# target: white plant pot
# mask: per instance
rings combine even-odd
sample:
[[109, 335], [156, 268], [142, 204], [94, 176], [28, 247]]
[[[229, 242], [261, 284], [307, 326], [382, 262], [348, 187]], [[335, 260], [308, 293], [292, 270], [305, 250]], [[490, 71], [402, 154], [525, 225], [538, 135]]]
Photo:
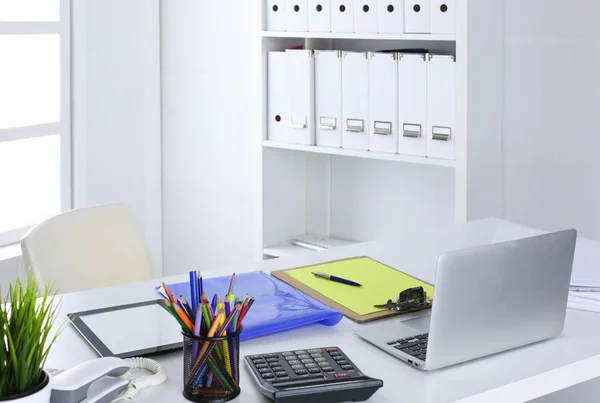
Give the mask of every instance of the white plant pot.
[[47, 378], [47, 383], [40, 389], [30, 394], [24, 393], [26, 394], [18, 395], [14, 398], [0, 398], [0, 402], [13, 403], [49, 403], [51, 394], [51, 378], [49, 374], [44, 371], [45, 375], [45, 381]]

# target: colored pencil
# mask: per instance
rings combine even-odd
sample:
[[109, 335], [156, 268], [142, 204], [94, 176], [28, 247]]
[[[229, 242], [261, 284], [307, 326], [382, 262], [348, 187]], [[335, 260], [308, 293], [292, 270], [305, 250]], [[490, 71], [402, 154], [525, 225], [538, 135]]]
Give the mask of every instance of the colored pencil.
[[217, 302], [218, 294], [215, 293], [213, 297], [211, 305], [212, 307], [213, 312], [217, 312]]
[[207, 292], [204, 290], [202, 274], [199, 270], [189, 271], [189, 280], [190, 294], [188, 300], [181, 294], [178, 299], [172, 293], [167, 284], [161, 282], [167, 299], [166, 306], [172, 316], [176, 319], [183, 331], [193, 337], [203, 337], [205, 340], [192, 339], [191, 352], [191, 364], [184, 385], [186, 393], [201, 394], [206, 392], [207, 396], [215, 391], [232, 392], [238, 388], [236, 366], [239, 357], [235, 356], [234, 339], [230, 338], [218, 341], [211, 340], [217, 337], [229, 337], [240, 330], [244, 319], [256, 298], [247, 295], [242, 299], [236, 298], [234, 292], [236, 273], [232, 274], [227, 292], [224, 296], [215, 293], [209, 303]]
[[248, 302], [246, 309], [241, 313], [241, 316], [239, 320], [241, 323], [245, 317], [245, 316], [254, 302], [255, 298], [253, 297], [252, 296]]
[[[222, 345], [223, 353], [225, 361], [225, 365], [226, 369], [230, 376], [231, 374], [232, 376], [231, 365], [231, 357], [230, 352], [229, 343], [227, 340], [223, 340]], [[220, 328], [222, 329], [226, 329], [226, 326], [224, 326], [225, 321], [225, 317], [222, 317], [221, 320]], [[223, 332], [223, 336], [227, 336], [227, 331]]]
[[211, 324], [214, 319], [214, 311], [212, 305], [213, 304], [207, 304], [207, 311], [208, 311], [211, 322]]
[[190, 320], [185, 313], [179, 306], [175, 305], [173, 306], [177, 314], [181, 319], [189, 332], [193, 333], [194, 329], [194, 325]]
[[190, 271], [189, 274], [190, 290], [191, 296], [190, 305], [191, 303], [191, 308], [195, 311], [197, 308], [198, 303], [199, 299], [198, 291], [198, 285], [197, 272], [195, 271]]
[[228, 299], [226, 297], [224, 305], [226, 314], [227, 318], [228, 317], [230, 313], [230, 303]]
[[165, 300], [165, 306], [166, 304], [168, 310], [170, 311], [172, 315], [177, 321], [180, 325], [183, 331], [186, 329], [186, 326], [179, 316], [176, 312], [171, 302], [167, 300]]
[[[195, 378], [196, 374], [200, 368], [201, 364], [201, 357], [204, 357], [206, 352], [211, 344], [216, 344], [209, 341], [204, 342], [198, 355], [198, 358], [190, 370], [190, 374], [195, 374], [189, 378], [186, 382], [186, 388], [191, 382], [191, 380]], [[225, 313], [219, 313], [213, 322], [211, 326], [207, 335], [209, 338], [213, 337], [216, 332], [221, 319], [221, 317]]]
[[[202, 314], [201, 309], [202, 308], [198, 307], [197, 313], [195, 316], [194, 332], [194, 336], [199, 337], [202, 326]], [[195, 361], [197, 359], [198, 351], [198, 340], [194, 340], [193, 345], [192, 359]]]
[[202, 309], [204, 317], [205, 329], [208, 333], [208, 329], [211, 327], [212, 321], [209, 314], [208, 307], [211, 306], [207, 303], [203, 303], [205, 304], [202, 304]]
[[236, 332], [237, 331], [239, 330], [238, 322], [239, 316], [239, 312], [241, 305], [239, 302], [235, 304], [235, 309], [234, 307], [235, 314], [233, 318], [232, 325], [232, 332], [234, 328]]
[[180, 295], [180, 300], [182, 304], [182, 306], [191, 320], [193, 322], [197, 321], [196, 320], [196, 315], [194, 311], [193, 311], [191, 307], [187, 302], [184, 296], [182, 295]]
[[233, 289], [236, 275], [237, 274], [233, 273], [231, 278], [227, 294], [231, 294], [233, 293]]
[[165, 292], [169, 300], [172, 301], [174, 297], [169, 288], [163, 281], [162, 284], [162, 285]]
[[[203, 287], [203, 282], [202, 275], [200, 271], [198, 271], [197, 274], [198, 281], [199, 299], [202, 298], [203, 294], [204, 294]], [[199, 300], [198, 302], [199, 304], [203, 301]]]

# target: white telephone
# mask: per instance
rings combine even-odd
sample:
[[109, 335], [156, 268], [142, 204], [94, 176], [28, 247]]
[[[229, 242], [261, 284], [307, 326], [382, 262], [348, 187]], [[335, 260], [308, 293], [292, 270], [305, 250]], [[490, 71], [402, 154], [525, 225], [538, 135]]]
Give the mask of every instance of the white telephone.
[[[167, 376], [166, 371], [155, 361], [145, 358], [135, 358], [123, 359], [115, 357], [104, 357], [85, 362], [65, 371], [52, 376], [51, 389], [52, 389], [50, 403], [106, 403], [132, 399], [139, 389], [160, 384], [166, 380]], [[130, 369], [147, 369], [152, 375], [134, 378]]]

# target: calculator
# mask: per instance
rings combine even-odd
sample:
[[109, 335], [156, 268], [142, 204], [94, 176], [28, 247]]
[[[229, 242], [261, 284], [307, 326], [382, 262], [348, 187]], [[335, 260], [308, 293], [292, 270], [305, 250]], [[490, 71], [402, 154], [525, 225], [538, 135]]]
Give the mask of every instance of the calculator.
[[278, 403], [326, 403], [356, 401], [363, 401], [369, 399], [383, 384], [382, 380], [369, 377], [362, 373], [341, 349], [335, 346], [244, 356], [244, 362], [250, 372], [252, 377], [257, 383], [261, 393]]

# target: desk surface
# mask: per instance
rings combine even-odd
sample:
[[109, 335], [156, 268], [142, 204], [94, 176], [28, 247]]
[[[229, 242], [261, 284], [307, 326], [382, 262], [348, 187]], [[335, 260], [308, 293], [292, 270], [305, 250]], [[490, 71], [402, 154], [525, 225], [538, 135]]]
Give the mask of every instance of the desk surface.
[[[363, 341], [353, 333], [360, 326], [377, 326], [381, 321], [360, 325], [345, 318], [333, 328], [315, 325], [242, 342], [241, 355], [275, 351], [304, 349], [335, 344], [340, 346], [366, 375], [383, 379], [385, 385], [370, 400], [379, 403], [410, 401], [429, 402], [524, 402], [585, 381], [600, 376], [600, 314], [569, 310], [563, 335], [555, 339], [430, 373], [421, 372]], [[434, 281], [436, 260], [440, 252], [488, 243], [497, 221], [485, 220], [460, 229], [447, 231], [433, 239], [428, 234], [416, 235], [412, 234], [390, 241], [377, 241], [357, 244], [335, 249], [237, 266], [202, 271], [205, 278], [256, 270], [270, 271], [318, 263], [345, 257], [367, 255], [428, 281]], [[82, 292], [63, 295], [62, 317], [71, 312], [154, 299], [158, 297], [154, 289], [160, 280], [153, 280]], [[95, 353], [73, 327], [68, 327], [59, 337], [48, 359], [47, 367], [63, 369], [96, 357]], [[186, 401], [181, 395], [182, 384], [182, 359], [181, 352], [160, 356], [156, 359], [168, 370], [168, 381], [158, 387], [141, 391], [136, 400], [141, 402]], [[241, 394], [237, 400], [245, 402], [269, 402], [258, 392], [244, 367], [241, 374]], [[187, 274], [165, 278], [166, 282], [186, 281]]]

